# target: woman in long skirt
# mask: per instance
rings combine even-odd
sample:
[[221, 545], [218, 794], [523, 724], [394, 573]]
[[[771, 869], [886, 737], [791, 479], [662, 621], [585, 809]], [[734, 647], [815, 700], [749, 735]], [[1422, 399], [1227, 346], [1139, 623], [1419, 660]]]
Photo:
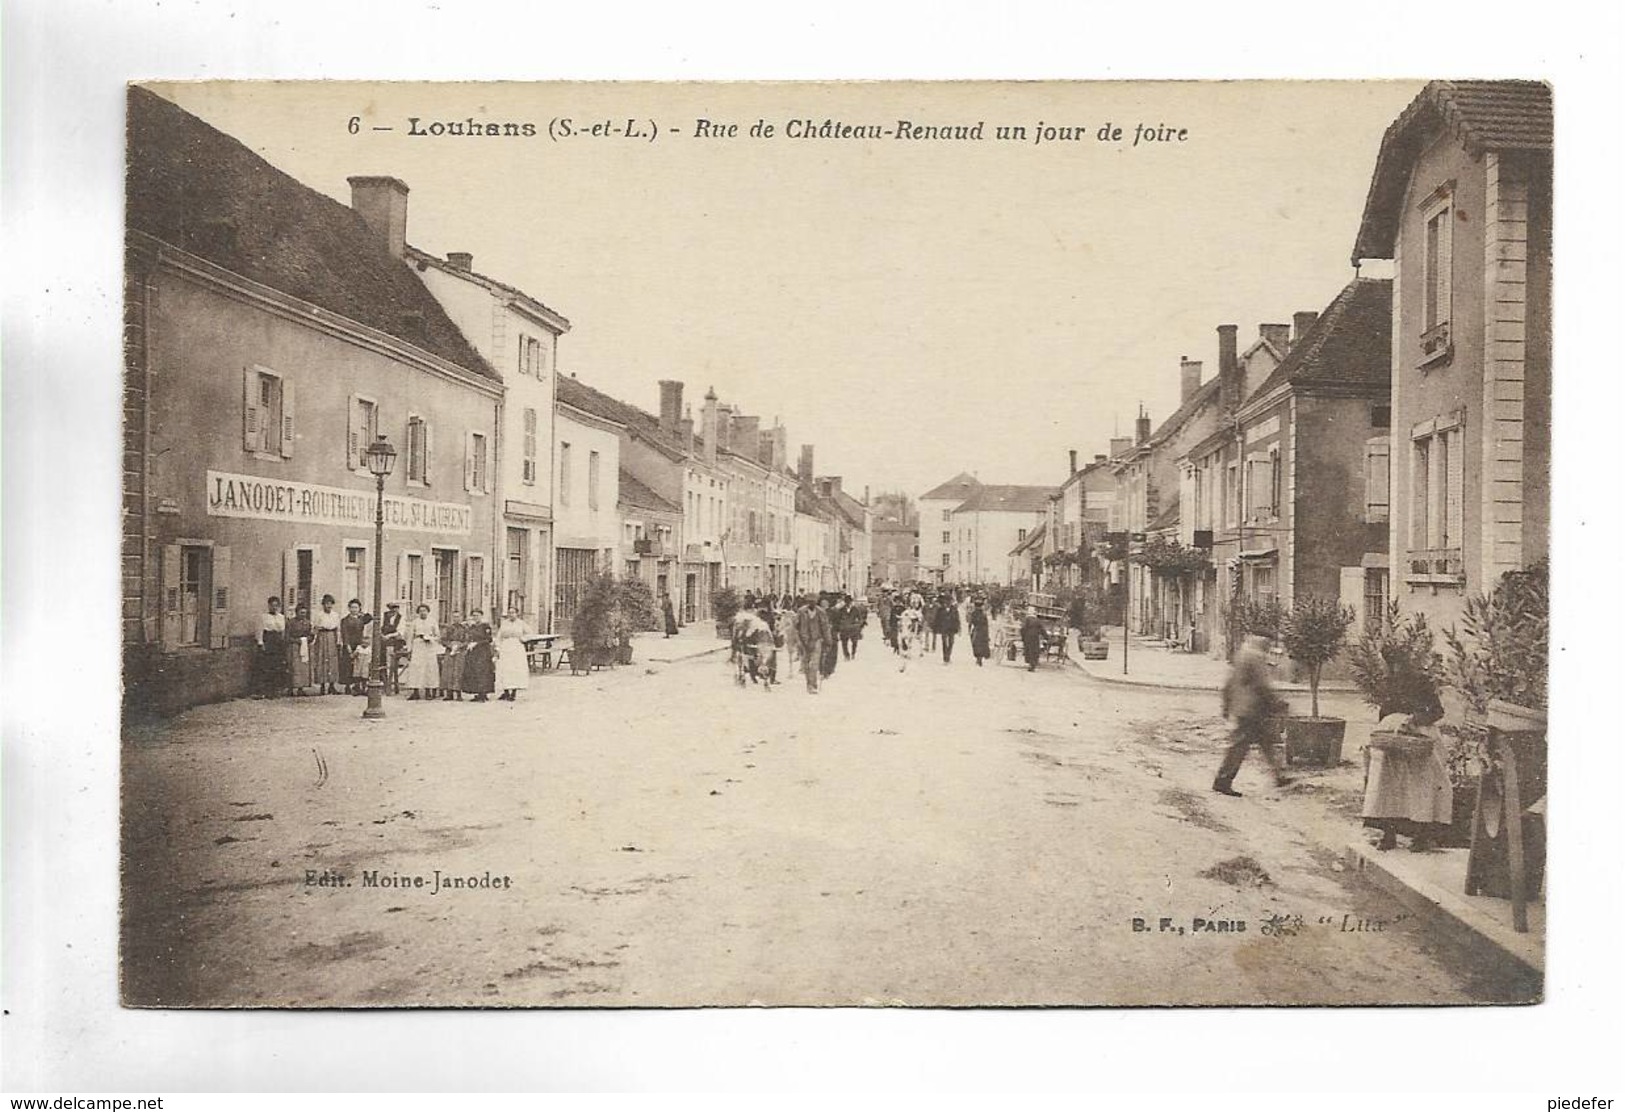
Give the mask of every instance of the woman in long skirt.
[[415, 618], [401, 629], [407, 640], [409, 658], [401, 682], [403, 687], [411, 689], [408, 701], [432, 697], [439, 683], [438, 653], [440, 648], [439, 626], [430, 617], [430, 607], [426, 604], [418, 604]]
[[330, 593], [320, 599], [321, 608], [311, 622], [314, 632], [311, 668], [311, 681], [319, 687], [319, 694], [337, 694], [340, 675], [340, 632], [341, 616], [336, 610], [336, 600]]
[[516, 701], [517, 691], [528, 688], [529, 673], [528, 652], [524, 640], [531, 632], [521, 619], [517, 610], [510, 608], [498, 629], [495, 656], [495, 686], [502, 691], [501, 700]]
[[460, 701], [462, 697], [462, 676], [466, 647], [466, 630], [460, 617], [455, 617], [442, 631], [442, 642], [445, 651], [439, 658], [440, 685], [443, 701]]
[[1436, 724], [1444, 713], [1436, 696], [1412, 714], [1393, 713], [1379, 723], [1377, 730], [1414, 735], [1427, 741], [1411, 750], [1372, 748], [1362, 815], [1364, 825], [1383, 832], [1377, 848], [1385, 851], [1395, 847], [1400, 834], [1410, 839], [1410, 849], [1422, 853], [1434, 847], [1448, 833], [1452, 818], [1453, 793], [1446, 756], [1446, 746]]
[[289, 689], [294, 696], [304, 696], [306, 687], [312, 684], [312, 651], [313, 629], [307, 607], [301, 605], [296, 608], [295, 618], [287, 621], [285, 634], [286, 638], [287, 668]]
[[282, 612], [281, 597], [272, 596], [267, 599], [267, 611], [261, 615], [260, 627], [256, 632], [256, 641], [259, 647], [255, 662], [256, 698], [266, 698], [280, 696], [287, 688], [286, 618]]
[[352, 695], [364, 694], [368, 673], [368, 658], [363, 655], [363, 645], [368, 624], [372, 621], [372, 616], [364, 613], [359, 599], [351, 599], [347, 605], [348, 613], [340, 621], [341, 656], [340, 661], [340, 679]]
[[494, 634], [491, 625], [484, 620], [484, 612], [476, 607], [471, 611], [469, 621], [464, 625], [467, 644], [462, 672], [462, 690], [474, 696], [473, 702], [489, 702], [489, 696], [495, 689], [495, 673], [493, 653]]

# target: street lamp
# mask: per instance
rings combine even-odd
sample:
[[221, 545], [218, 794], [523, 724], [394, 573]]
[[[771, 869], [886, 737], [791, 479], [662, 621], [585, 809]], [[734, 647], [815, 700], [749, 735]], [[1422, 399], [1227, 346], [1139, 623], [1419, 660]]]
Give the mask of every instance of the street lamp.
[[367, 687], [367, 704], [361, 716], [365, 719], [382, 719], [385, 715], [382, 704], [384, 661], [384, 649], [382, 633], [382, 558], [384, 527], [384, 481], [392, 472], [398, 452], [380, 433], [364, 454], [367, 467], [376, 480], [375, 534], [374, 553], [372, 654], [370, 675]]

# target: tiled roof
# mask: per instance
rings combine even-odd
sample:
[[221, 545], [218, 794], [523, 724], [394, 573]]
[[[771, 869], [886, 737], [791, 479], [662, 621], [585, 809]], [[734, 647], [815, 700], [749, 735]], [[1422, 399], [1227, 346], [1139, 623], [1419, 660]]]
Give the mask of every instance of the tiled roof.
[[556, 395], [558, 399], [582, 411], [623, 426], [635, 436], [654, 445], [672, 458], [682, 458], [686, 453], [677, 436], [662, 429], [656, 416], [595, 389], [574, 377], [561, 375], [556, 378]]
[[391, 336], [485, 378], [500, 380], [500, 375], [475, 350], [406, 261], [392, 257], [384, 243], [351, 208], [293, 179], [235, 140], [146, 89], [130, 87], [127, 99], [127, 227], [197, 256], [245, 278]]
[[1172, 527], [1180, 523], [1180, 499], [1177, 491], [1166, 507], [1162, 508], [1155, 519], [1148, 525], [1148, 531], [1156, 531]]
[[1354, 263], [1366, 258], [1392, 259], [1402, 204], [1411, 168], [1423, 146], [1442, 128], [1475, 157], [1487, 151], [1551, 151], [1553, 144], [1553, 106], [1550, 86], [1534, 81], [1436, 81], [1429, 83], [1384, 132], [1352, 256]]
[[628, 506], [672, 514], [680, 513], [680, 507], [656, 493], [624, 467], [619, 470], [619, 501]]
[[833, 500], [835, 504], [843, 513], [852, 525], [861, 530], [864, 526], [866, 513], [863, 504], [843, 490], [835, 493]]
[[422, 269], [432, 267], [451, 275], [475, 282], [494, 292], [506, 294], [522, 302], [535, 314], [548, 319], [562, 331], [568, 331], [571, 323], [559, 313], [524, 291], [494, 278], [475, 271], [454, 266], [430, 253], [408, 244], [406, 250], [407, 259]]
[[1056, 488], [1041, 486], [998, 485], [980, 485], [973, 495], [954, 512], [1010, 512], [1035, 513], [1047, 511], [1049, 502]]
[[965, 472], [961, 473], [918, 497], [922, 500], [962, 500], [967, 498], [981, 485], [975, 477]]
[[1358, 386], [1386, 389], [1390, 381], [1391, 281], [1358, 277], [1349, 283], [1319, 316], [1303, 338], [1252, 395], [1253, 399], [1266, 396], [1287, 382], [1295, 386], [1323, 385]]
[[1041, 545], [1046, 537], [1046, 530], [1034, 528], [1010, 551], [1009, 555], [1017, 555], [1023, 552]]
[[1192, 416], [1199, 410], [1209, 404], [1218, 400], [1220, 378], [1216, 376], [1199, 386], [1167, 419], [1163, 421], [1151, 435], [1149, 443], [1155, 444], [1175, 432]]

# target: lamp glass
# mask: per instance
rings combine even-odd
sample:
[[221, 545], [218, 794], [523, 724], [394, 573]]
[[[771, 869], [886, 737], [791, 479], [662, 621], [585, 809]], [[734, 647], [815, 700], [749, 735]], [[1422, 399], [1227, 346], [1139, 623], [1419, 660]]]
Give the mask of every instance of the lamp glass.
[[389, 476], [396, 461], [397, 453], [393, 446], [388, 443], [384, 437], [380, 436], [367, 449], [365, 456], [368, 469], [375, 477], [384, 478]]

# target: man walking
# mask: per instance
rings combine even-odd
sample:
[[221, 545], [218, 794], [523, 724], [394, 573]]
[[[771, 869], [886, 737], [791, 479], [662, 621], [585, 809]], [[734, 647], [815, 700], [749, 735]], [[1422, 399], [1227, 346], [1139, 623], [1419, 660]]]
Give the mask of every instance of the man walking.
[[961, 628], [961, 619], [957, 606], [951, 594], [944, 598], [936, 616], [936, 626], [941, 645], [944, 664], [950, 664], [955, 639]]
[[1232, 738], [1212, 786], [1215, 792], [1234, 797], [1242, 795], [1231, 787], [1249, 748], [1257, 744], [1272, 769], [1277, 787], [1291, 782], [1285, 774], [1277, 752], [1274, 720], [1286, 710], [1286, 704], [1275, 691], [1270, 678], [1266, 638], [1250, 634], [1238, 650], [1221, 695], [1221, 713], [1236, 722]]
[[792, 624], [803, 661], [803, 671], [809, 693], [818, 693], [820, 686], [824, 649], [829, 640], [829, 625], [827, 613], [818, 606], [813, 596], [808, 595], [803, 597]]
[[982, 666], [990, 654], [990, 641], [988, 616], [981, 597], [977, 596], [974, 600], [968, 621], [973, 656], [978, 667]]
[[1020, 623], [1019, 634], [1023, 649], [1024, 658], [1029, 672], [1035, 671], [1041, 655], [1046, 632], [1044, 625], [1033, 610], [1028, 610]]

